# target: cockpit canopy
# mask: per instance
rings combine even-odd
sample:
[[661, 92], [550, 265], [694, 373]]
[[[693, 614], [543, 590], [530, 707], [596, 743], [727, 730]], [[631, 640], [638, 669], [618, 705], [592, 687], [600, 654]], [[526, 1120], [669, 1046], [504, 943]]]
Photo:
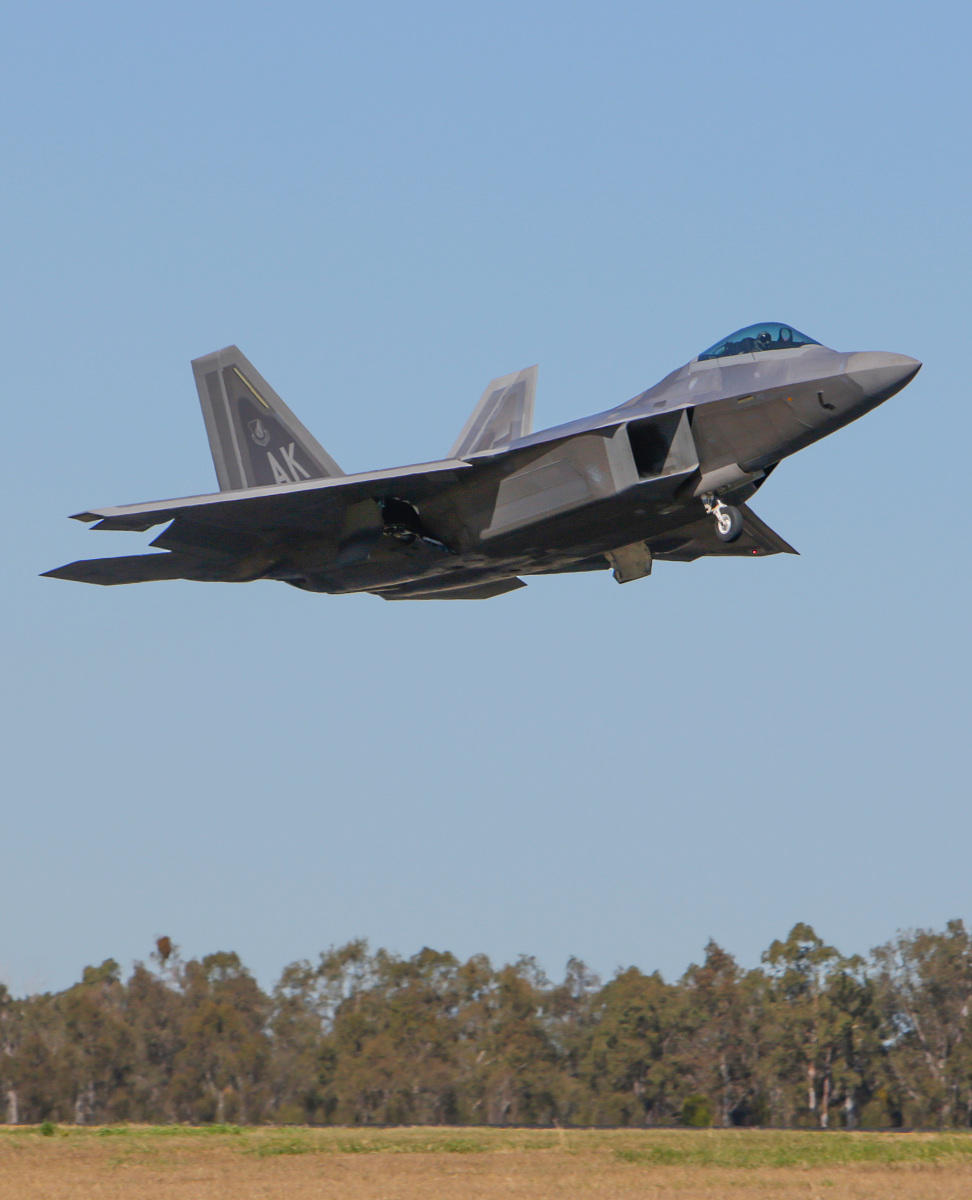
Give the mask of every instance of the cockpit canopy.
[[776, 322], [764, 322], [746, 327], [735, 332], [698, 355], [699, 361], [762, 351], [786, 349], [807, 345], [816, 345], [821, 344], [788, 325]]

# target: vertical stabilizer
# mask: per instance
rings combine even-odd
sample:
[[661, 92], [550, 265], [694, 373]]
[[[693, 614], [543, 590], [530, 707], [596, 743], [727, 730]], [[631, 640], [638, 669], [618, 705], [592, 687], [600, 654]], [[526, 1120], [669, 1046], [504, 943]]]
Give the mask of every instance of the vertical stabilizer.
[[237, 347], [231, 346], [194, 360], [192, 364], [220, 489], [225, 491], [339, 476], [344, 472], [303, 425]]
[[532, 366], [525, 369], [491, 381], [464, 427], [450, 453], [450, 457], [460, 459], [478, 453], [503, 447], [532, 431], [535, 394], [538, 367]]

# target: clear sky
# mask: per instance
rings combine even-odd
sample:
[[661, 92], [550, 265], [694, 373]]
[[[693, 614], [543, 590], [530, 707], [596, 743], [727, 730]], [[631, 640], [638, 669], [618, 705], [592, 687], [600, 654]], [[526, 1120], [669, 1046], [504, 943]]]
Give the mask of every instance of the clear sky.
[[[191, 955], [232, 948], [269, 984], [286, 963], [357, 936], [407, 955], [426, 945], [505, 961], [529, 952], [556, 977], [572, 953], [606, 976], [628, 963], [677, 977], [712, 936], [749, 966], [799, 919], [846, 952], [864, 951], [902, 929], [970, 915], [970, 269], [970, 7], [953, 3], [507, 3], [43, 3], [11, 8], [0, 47], [4, 498], [2, 924], [0, 977], [18, 992], [67, 986], [88, 962], [144, 958], [164, 933]], [[622, 402], [739, 325], [783, 319], [838, 350], [893, 350], [925, 361], [917, 380], [872, 415], [784, 463], [753, 505], [803, 556], [659, 566], [651, 578], [618, 588], [608, 574], [542, 579], [492, 602], [408, 604], [310, 595], [279, 585], [153, 584], [108, 590], [36, 577], [72, 558], [143, 551], [147, 536], [93, 533], [65, 517], [83, 508], [212, 491], [216, 486], [188, 360], [235, 341], [347, 471], [393, 466], [445, 455], [489, 378], [539, 362], [538, 428]]]

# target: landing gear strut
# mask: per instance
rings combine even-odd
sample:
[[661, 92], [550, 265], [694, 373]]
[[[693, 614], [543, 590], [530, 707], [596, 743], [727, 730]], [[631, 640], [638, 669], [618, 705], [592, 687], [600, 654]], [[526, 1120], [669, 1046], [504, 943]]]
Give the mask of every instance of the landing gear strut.
[[701, 498], [706, 512], [714, 517], [716, 526], [716, 535], [722, 542], [731, 543], [738, 539], [743, 530], [743, 518], [739, 509], [720, 500], [715, 493], [704, 493]]

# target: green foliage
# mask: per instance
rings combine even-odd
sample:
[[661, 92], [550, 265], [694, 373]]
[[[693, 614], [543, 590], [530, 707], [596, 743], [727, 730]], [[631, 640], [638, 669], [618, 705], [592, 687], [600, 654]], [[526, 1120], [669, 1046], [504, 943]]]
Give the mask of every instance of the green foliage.
[[312, 1152], [314, 1147], [307, 1142], [297, 1138], [277, 1139], [259, 1142], [248, 1150], [260, 1157], [268, 1157], [286, 1155], [298, 1155]]
[[49, 1137], [54, 1136], [57, 1130], [56, 1124], [48, 1120], [44, 1120], [39, 1127], [39, 1132], [42, 1136]]
[[[168, 1126], [113, 1127], [115, 1165], [143, 1161], [164, 1161], [166, 1156], [179, 1153], [179, 1145], [203, 1138], [244, 1155], [267, 1158], [309, 1154], [451, 1155], [565, 1149], [573, 1155], [605, 1155], [632, 1166], [727, 1168], [731, 1169], [840, 1167], [861, 1164], [883, 1166], [912, 1164], [926, 1166], [955, 1163], [972, 1170], [972, 1135], [968, 1133], [892, 1133], [755, 1130], [532, 1130], [508, 1128], [395, 1128], [371, 1130], [351, 1135], [346, 1128], [200, 1127]], [[79, 1146], [85, 1139], [103, 1137], [101, 1131], [82, 1127], [56, 1129], [60, 1137]], [[16, 1145], [24, 1136], [22, 1130], [0, 1128], [0, 1152]]]
[[713, 1115], [711, 1103], [706, 1095], [695, 1094], [687, 1097], [682, 1106], [681, 1113], [681, 1124], [694, 1128], [708, 1128], [713, 1124]]
[[744, 1168], [837, 1166], [870, 1163], [883, 1165], [911, 1163], [934, 1163], [958, 1159], [972, 1161], [972, 1137], [965, 1135], [946, 1136], [766, 1131], [712, 1131], [707, 1133], [659, 1134], [656, 1140], [649, 1135], [643, 1143], [618, 1146], [613, 1152], [618, 1161], [658, 1165]]
[[614, 1152], [616, 1158], [623, 1162], [656, 1165], [672, 1165], [684, 1163], [686, 1154], [675, 1147], [660, 1145], [646, 1147], [645, 1149], [621, 1148]]

